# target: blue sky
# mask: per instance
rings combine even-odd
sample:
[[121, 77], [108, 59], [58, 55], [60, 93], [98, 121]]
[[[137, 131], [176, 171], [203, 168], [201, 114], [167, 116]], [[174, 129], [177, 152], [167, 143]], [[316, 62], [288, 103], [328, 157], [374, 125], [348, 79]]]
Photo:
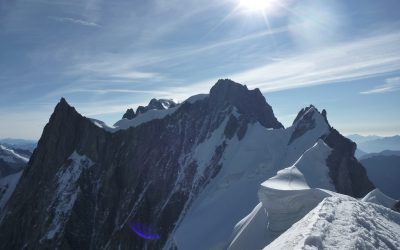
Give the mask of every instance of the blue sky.
[[96, 0], [0, 0], [0, 137], [39, 138], [42, 131], [60, 97], [64, 97], [84, 115], [100, 119], [112, 124], [119, 119], [127, 108], [147, 103], [152, 97], [171, 98], [181, 101], [194, 94], [206, 93], [218, 78], [229, 78], [253, 88], [260, 88], [273, 108], [279, 120], [288, 126], [302, 107], [314, 104], [320, 109], [326, 108], [331, 125], [345, 133], [389, 135], [400, 133], [400, 16], [400, 2], [396, 0], [301, 0], [266, 0], [265, 10], [249, 8], [248, 1], [264, 1], [260, 0], [150, 0], [146, 1]]

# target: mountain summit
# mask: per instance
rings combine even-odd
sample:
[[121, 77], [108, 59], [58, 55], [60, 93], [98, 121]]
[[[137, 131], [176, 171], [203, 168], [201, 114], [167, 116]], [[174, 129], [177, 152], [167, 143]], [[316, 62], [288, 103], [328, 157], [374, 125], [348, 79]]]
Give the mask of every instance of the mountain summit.
[[[276, 172], [293, 165], [318, 141], [323, 140], [326, 156], [321, 158], [328, 166], [325, 176], [335, 191], [358, 197], [369, 192], [373, 187], [353, 156], [355, 148], [327, 123], [326, 117], [315, 108], [310, 108], [290, 127], [285, 129], [275, 116], [271, 107], [258, 89], [252, 90], [230, 80], [219, 80], [208, 94], [194, 96], [179, 104], [170, 103], [161, 109], [157, 100], [151, 101], [147, 111], [133, 117], [125, 117], [112, 126], [106, 126], [103, 122], [83, 117], [63, 99], [58, 103], [14, 192], [0, 217], [0, 249], [7, 249], [83, 249], [159, 249], [163, 248], [196, 249], [208, 249], [219, 246], [228, 246], [232, 230], [236, 222], [252, 209], [257, 202], [256, 193], [261, 182], [274, 176]], [[142, 231], [151, 232], [152, 240], [147, 240]]]

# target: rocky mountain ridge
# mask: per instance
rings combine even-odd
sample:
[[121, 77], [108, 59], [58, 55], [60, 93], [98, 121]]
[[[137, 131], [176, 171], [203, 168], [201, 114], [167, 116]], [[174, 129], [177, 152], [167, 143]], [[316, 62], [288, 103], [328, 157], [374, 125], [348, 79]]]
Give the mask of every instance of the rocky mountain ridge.
[[[285, 129], [275, 116], [271, 107], [258, 89], [250, 90], [245, 86], [226, 79], [217, 82], [208, 95], [175, 106], [173, 111], [158, 119], [152, 119], [132, 127], [111, 132], [97, 125], [91, 120], [81, 115], [62, 98], [57, 105], [17, 186], [0, 219], [0, 249], [17, 249], [46, 248], [53, 249], [118, 249], [159, 249], [165, 246], [179, 246], [179, 233], [193, 209], [207, 205], [200, 198], [215, 187], [224, 192], [223, 185], [231, 185], [234, 175], [238, 183], [249, 183], [249, 193], [256, 192], [260, 180], [273, 176], [276, 171], [293, 163], [321, 137], [336, 152], [331, 160], [331, 175], [337, 191], [355, 196], [369, 192], [372, 188], [365, 174], [355, 160], [353, 143], [343, 140], [339, 133], [327, 124], [326, 112], [319, 113], [313, 106], [299, 118], [295, 126]], [[138, 236], [131, 229], [132, 222], [152, 226], [159, 236], [158, 240], [149, 241]], [[249, 203], [228, 220], [233, 222], [249, 207], [253, 206], [251, 199]], [[238, 157], [247, 162], [241, 164]]]

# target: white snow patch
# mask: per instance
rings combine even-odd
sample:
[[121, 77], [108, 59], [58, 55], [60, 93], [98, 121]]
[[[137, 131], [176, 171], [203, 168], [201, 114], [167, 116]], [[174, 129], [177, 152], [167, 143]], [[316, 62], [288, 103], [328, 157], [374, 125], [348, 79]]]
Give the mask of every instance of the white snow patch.
[[48, 230], [47, 234], [42, 239], [50, 239], [54, 238], [56, 234], [63, 230], [64, 225], [69, 217], [72, 209], [78, 196], [80, 192], [80, 189], [77, 183], [81, 175], [84, 170], [90, 168], [94, 163], [88, 157], [84, 155], [79, 155], [75, 150], [72, 155], [68, 159], [70, 163], [61, 167], [58, 173], [56, 174], [57, 188], [56, 192], [55, 192], [53, 201], [48, 209], [49, 213], [52, 209], [54, 212], [54, 216]]
[[270, 244], [265, 247], [264, 250], [297, 249], [365, 249], [400, 249], [400, 214], [393, 211], [382, 206], [359, 201], [347, 196], [335, 196], [324, 199], [319, 205], [293, 226]]
[[108, 125], [104, 122], [96, 119], [90, 118], [89, 119], [90, 121], [98, 127], [99, 127], [109, 132], [115, 132], [116, 130], [117, 129], [113, 126], [110, 126]]
[[388, 196], [387, 196], [378, 189], [374, 189], [365, 196], [362, 200], [362, 201], [367, 202], [369, 202], [384, 206], [391, 209], [398, 201], [393, 199]]
[[208, 94], [198, 94], [190, 97], [186, 100], [183, 102], [187, 102], [193, 104], [198, 101], [203, 100], [209, 96]]

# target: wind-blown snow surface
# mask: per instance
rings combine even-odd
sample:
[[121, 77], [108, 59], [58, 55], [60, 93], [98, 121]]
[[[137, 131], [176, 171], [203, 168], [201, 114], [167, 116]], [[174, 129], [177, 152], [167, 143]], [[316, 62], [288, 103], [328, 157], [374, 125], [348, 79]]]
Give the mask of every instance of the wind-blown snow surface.
[[54, 216], [51, 222], [50, 229], [44, 237], [44, 239], [52, 239], [61, 229], [66, 227], [61, 226], [62, 223], [65, 223], [65, 219], [68, 218], [72, 208], [80, 192], [80, 189], [77, 183], [81, 175], [84, 170], [90, 168], [94, 164], [88, 157], [79, 155], [77, 152], [73, 152], [73, 153], [68, 159], [70, 160], [70, 164], [63, 166], [57, 174], [57, 190], [54, 197], [52, 204], [48, 207], [49, 213], [52, 209], [54, 212]]
[[264, 250], [295, 249], [392, 249], [400, 249], [400, 214], [382, 206], [356, 200], [350, 197], [343, 196], [339, 197], [335, 196], [324, 199], [319, 205], [293, 226], [270, 244], [264, 248]]
[[[226, 249], [229, 245], [233, 226], [258, 204], [258, 200], [256, 194], [261, 182], [273, 176], [278, 170], [291, 165], [305, 152], [301, 150], [311, 148], [321, 136], [329, 133], [329, 126], [319, 112], [313, 108], [309, 110], [314, 113], [313, 118], [315, 122], [315, 127], [305, 132], [305, 134], [289, 144], [290, 138], [297, 124], [286, 129], [267, 129], [258, 123], [249, 124], [245, 137], [240, 140], [236, 137], [227, 141], [224, 156], [220, 163], [224, 166], [219, 173], [195, 199], [186, 213], [178, 223], [178, 227], [172, 234], [164, 249], [174, 245], [181, 249]], [[200, 165], [211, 161], [216, 145], [222, 145], [223, 129], [217, 129], [211, 137], [200, 145], [195, 153], [195, 157]], [[231, 207], [236, 209], [227, 209]]]

